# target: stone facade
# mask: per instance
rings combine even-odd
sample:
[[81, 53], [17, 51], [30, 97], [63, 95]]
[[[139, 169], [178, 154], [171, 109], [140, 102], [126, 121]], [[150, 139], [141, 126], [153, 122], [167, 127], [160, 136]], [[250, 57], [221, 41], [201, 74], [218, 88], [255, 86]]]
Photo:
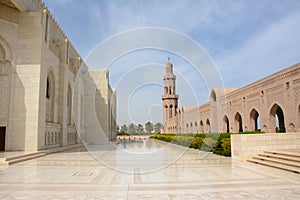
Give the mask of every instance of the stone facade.
[[270, 133], [279, 132], [300, 132], [300, 62], [283, 70], [241, 88], [218, 88], [212, 89], [209, 102], [203, 105], [189, 107], [185, 106], [176, 110], [176, 114], [170, 119], [164, 121], [164, 133], [197, 133], [220, 132], [230, 132], [235, 133], [240, 132], [261, 130], [261, 131]]
[[[38, 0], [30, 0], [26, 1], [18, 0], [11, 1], [7, 0], [0, 0], [0, 138], [0, 150], [20, 150], [33, 151], [79, 143], [81, 139], [91, 142], [88, 138], [89, 133], [86, 129], [86, 116], [89, 111], [86, 102], [88, 98], [88, 83], [94, 83], [95, 90], [104, 102], [98, 103], [99, 98], [94, 99], [95, 108], [105, 110], [97, 119], [108, 139], [115, 139], [116, 122], [115, 91], [111, 89], [107, 70], [89, 70], [83, 60], [44, 4]], [[96, 84], [91, 76], [96, 72], [99, 80]]]

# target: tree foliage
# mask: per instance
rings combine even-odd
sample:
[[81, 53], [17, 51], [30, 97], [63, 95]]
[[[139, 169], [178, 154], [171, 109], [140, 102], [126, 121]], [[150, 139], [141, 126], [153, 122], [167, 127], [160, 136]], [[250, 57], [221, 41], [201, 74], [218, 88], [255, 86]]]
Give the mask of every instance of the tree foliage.
[[150, 134], [151, 132], [152, 134], [153, 128], [153, 124], [152, 123], [148, 121], [145, 125], [145, 129], [146, 133]]
[[159, 122], [155, 124], [154, 127], [154, 133], [160, 133], [160, 132], [163, 127], [162, 123], [159, 123]]

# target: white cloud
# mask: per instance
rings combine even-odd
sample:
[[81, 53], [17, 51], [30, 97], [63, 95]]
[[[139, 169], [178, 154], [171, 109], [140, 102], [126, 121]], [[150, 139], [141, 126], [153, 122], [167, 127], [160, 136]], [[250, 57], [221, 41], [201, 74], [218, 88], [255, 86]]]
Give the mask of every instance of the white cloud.
[[243, 82], [249, 83], [288, 66], [300, 61], [300, 39], [299, 35], [300, 29], [300, 12], [295, 12], [282, 19], [281, 19], [265, 28], [264, 30], [250, 38], [242, 44], [239, 47], [216, 59], [216, 61], [226, 81], [226, 84], [235, 87], [240, 87]]
[[[296, 0], [276, 1], [272, 0], [254, 1], [225, 1], [193, 0], [163, 1], [159, 0], [145, 1], [103, 1], [91, 0], [87, 1], [55, 0], [45, 0], [53, 9], [64, 30], [84, 57], [103, 40], [116, 34], [133, 28], [152, 27], [160, 27], [173, 29], [185, 33], [204, 46], [213, 57], [217, 64], [225, 82], [225, 86], [232, 87], [239, 87], [256, 80], [299, 61], [300, 43], [299, 31], [300, 33], [300, 1]], [[207, 60], [202, 60], [196, 64], [202, 74], [197, 74], [190, 65], [178, 57], [171, 54], [178, 80], [177, 90], [184, 105], [193, 103], [190, 99], [191, 95], [180, 82], [185, 82], [190, 84], [200, 102], [208, 101], [209, 92], [208, 88], [218, 84], [214, 83], [214, 79], [209, 70], [211, 66]], [[169, 54], [165, 52], [154, 52], [149, 51], [139, 57], [134, 57], [139, 54], [126, 55], [127, 59], [121, 59], [110, 67], [112, 83], [116, 85], [116, 80], [136, 66], [149, 63], [160, 63], [164, 65]], [[187, 60], [200, 60], [201, 55], [195, 53], [175, 38], [166, 38], [173, 40], [173, 44], [168, 44], [169, 40], [160, 40], [161, 45], [180, 48], [181, 54], [186, 53]], [[144, 83], [150, 80], [153, 72], [135, 74], [140, 83], [128, 79], [124, 89], [132, 88], [136, 84]], [[116, 49], [107, 47], [100, 55], [111, 51], [112, 54], [121, 50], [122, 45], [115, 43]], [[135, 114], [140, 119], [149, 119], [150, 106], [144, 116], [138, 108]], [[119, 113], [118, 119], [126, 119], [124, 107], [118, 107]], [[122, 103], [124, 91], [120, 87], [118, 93], [118, 101]], [[133, 45], [140, 38], [132, 38], [126, 41], [126, 45]], [[155, 97], [160, 99], [162, 91], [153, 90]], [[154, 80], [162, 81], [161, 74], [157, 72]], [[147, 105], [156, 105], [156, 101], [145, 101]], [[96, 62], [96, 67], [105, 68], [105, 65], [101, 66]], [[160, 113], [153, 111], [152, 118]], [[142, 110], [143, 104], [135, 105]], [[215, 70], [214, 75], [219, 72]]]

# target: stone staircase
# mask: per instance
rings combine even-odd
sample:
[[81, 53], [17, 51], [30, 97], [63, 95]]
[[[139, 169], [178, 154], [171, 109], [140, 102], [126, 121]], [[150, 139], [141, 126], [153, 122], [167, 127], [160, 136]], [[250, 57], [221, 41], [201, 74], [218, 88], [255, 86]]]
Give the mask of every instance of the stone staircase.
[[34, 152], [15, 152], [18, 154], [14, 155], [7, 155], [3, 157], [0, 158], [0, 166], [10, 165], [13, 164], [41, 157], [49, 154], [61, 152], [71, 150], [71, 149], [83, 147], [83, 145], [81, 144], [75, 144], [73, 145], [72, 145], [61, 147], [54, 148], [40, 151]]
[[30, 153], [26, 153], [19, 155], [10, 156], [5, 158], [1, 158], [0, 164], [3, 165], [9, 165], [24, 161], [29, 160], [36, 158], [41, 157], [46, 155], [46, 153], [42, 152], [34, 152]]
[[252, 157], [253, 158], [246, 160], [250, 162], [268, 166], [281, 169], [288, 171], [290, 171], [296, 173], [300, 173], [300, 153], [299, 151], [279, 150], [265, 150], [264, 152]]

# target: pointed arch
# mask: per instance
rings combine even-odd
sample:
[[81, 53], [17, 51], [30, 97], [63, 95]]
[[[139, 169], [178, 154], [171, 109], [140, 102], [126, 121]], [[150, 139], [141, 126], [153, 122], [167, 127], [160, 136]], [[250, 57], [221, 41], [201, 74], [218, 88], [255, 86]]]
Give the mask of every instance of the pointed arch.
[[199, 124], [200, 124], [199, 128], [199, 132], [202, 133], [204, 132], [203, 125], [203, 121], [201, 120]]
[[197, 133], [198, 131], [198, 124], [196, 120], [194, 123], [194, 133]]
[[206, 124], [206, 129], [207, 133], [210, 133], [211, 132], [210, 121], [207, 117]]
[[168, 87], [166, 85], [164, 88], [164, 93], [165, 95], [168, 94]]
[[11, 47], [10, 46], [8, 42], [0, 35], [0, 44], [3, 49], [5, 57], [3, 63], [6, 63], [4, 62], [9, 61], [11, 64], [13, 56]]
[[55, 100], [55, 80], [54, 75], [52, 71], [50, 71], [49, 73], [48, 71], [46, 82], [46, 121], [50, 122], [54, 122], [54, 118]]
[[238, 112], [237, 112], [234, 119], [235, 119], [235, 123], [237, 130], [236, 128], [237, 132], [243, 132], [243, 123], [241, 114]]
[[288, 132], [296, 132], [295, 126], [294, 123], [291, 122], [288, 126]]
[[72, 125], [72, 90], [70, 85], [68, 86], [67, 97], [67, 124]]
[[186, 130], [187, 134], [189, 131], [189, 125], [190, 124], [186, 123]]
[[215, 102], [217, 101], [217, 98], [216, 93], [213, 89], [211, 92], [211, 96], [210, 96], [212, 101]]
[[285, 124], [284, 113], [283, 109], [279, 105], [275, 103], [271, 108], [270, 111], [270, 115], [272, 119], [272, 128], [275, 128], [275, 131], [278, 132], [286, 132]]
[[255, 108], [252, 108], [251, 112], [250, 113], [250, 126], [253, 131], [259, 131], [260, 129], [260, 116], [258, 112]]
[[223, 119], [224, 124], [225, 132], [230, 133], [230, 127], [229, 120], [226, 114]]

